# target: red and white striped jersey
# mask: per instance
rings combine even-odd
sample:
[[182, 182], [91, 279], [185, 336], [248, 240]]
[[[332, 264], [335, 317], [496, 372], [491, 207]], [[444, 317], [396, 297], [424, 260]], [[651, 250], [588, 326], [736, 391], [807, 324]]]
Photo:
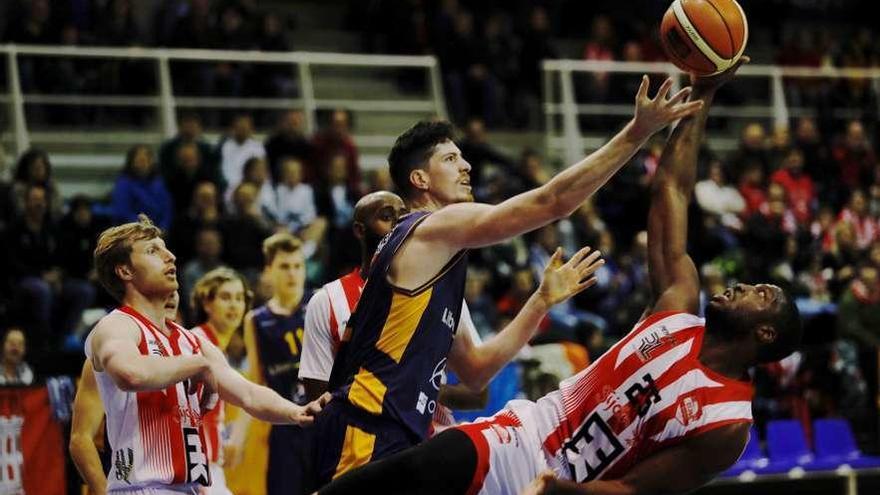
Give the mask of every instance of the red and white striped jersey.
[[[217, 405], [205, 413], [202, 417], [204, 428], [206, 444], [205, 445], [207, 456], [211, 463], [222, 464], [222, 443], [224, 436], [225, 423], [224, 408], [224, 401], [218, 400]], [[206, 339], [219, 348], [220, 344], [214, 330], [209, 324], [206, 323], [192, 328], [190, 331], [202, 339]]]
[[337, 350], [345, 332], [347, 323], [360, 298], [365, 282], [360, 275], [360, 269], [357, 268], [348, 274], [325, 285], [311, 297], [306, 310], [303, 346], [300, 362], [299, 377], [328, 382]]
[[635, 329], [585, 370], [560, 383], [560, 389], [534, 402], [513, 400], [506, 406], [528, 427], [536, 432], [549, 466], [559, 475], [580, 482], [596, 479], [617, 479], [639, 461], [659, 450], [720, 426], [752, 421], [751, 403], [753, 388], [750, 383], [725, 377], [705, 367], [698, 359], [705, 330], [703, 319], [687, 313], [661, 312], [650, 316], [636, 325]]
[[[126, 392], [118, 388], [109, 374], [95, 370], [95, 374], [99, 392], [105, 409], [108, 439], [111, 450], [111, 466], [108, 476], [108, 492], [141, 488], [173, 488], [180, 491], [197, 493], [200, 486], [210, 486], [209, 462], [205, 448], [206, 443], [199, 403], [201, 388], [190, 394], [188, 381], [180, 382], [158, 391]], [[169, 320], [165, 322], [172, 333], [167, 337], [145, 317], [130, 307], [123, 306], [112, 313], [127, 315], [142, 331], [138, 349], [142, 355], [163, 356], [195, 355], [201, 351], [199, 341], [192, 333]], [[91, 359], [90, 341], [85, 345], [87, 356]]]

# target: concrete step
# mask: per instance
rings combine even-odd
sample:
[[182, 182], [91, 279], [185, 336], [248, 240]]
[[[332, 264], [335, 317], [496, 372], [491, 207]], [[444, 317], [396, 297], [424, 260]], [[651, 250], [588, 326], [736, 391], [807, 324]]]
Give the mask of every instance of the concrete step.
[[402, 93], [394, 80], [371, 78], [367, 75], [359, 75], [353, 72], [348, 76], [326, 75], [318, 75], [312, 79], [315, 91], [315, 97], [319, 99], [330, 99], [387, 100], [405, 97]]
[[336, 29], [327, 29], [327, 26], [314, 27], [296, 29], [291, 33], [290, 38], [293, 50], [298, 51], [311, 51], [326, 52], [349, 53], [361, 53], [364, 51], [362, 39], [359, 34], [348, 31]]
[[396, 136], [403, 132], [414, 124], [420, 120], [431, 118], [434, 114], [430, 112], [417, 113], [403, 112], [376, 113], [373, 112], [369, 113], [355, 114], [356, 131], [360, 134], [369, 135], [375, 134]]

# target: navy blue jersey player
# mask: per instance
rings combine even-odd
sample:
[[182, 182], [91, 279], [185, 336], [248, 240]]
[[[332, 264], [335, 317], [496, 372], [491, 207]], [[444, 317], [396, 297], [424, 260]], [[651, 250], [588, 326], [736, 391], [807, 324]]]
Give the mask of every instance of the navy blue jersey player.
[[[272, 285], [273, 295], [266, 304], [254, 309], [245, 319], [245, 342], [252, 379], [271, 388], [283, 397], [299, 404], [305, 402], [305, 391], [298, 377], [306, 302], [304, 289], [305, 277], [305, 263], [300, 240], [287, 233], [281, 233], [268, 237], [263, 244], [265, 271]], [[311, 481], [313, 470], [310, 466], [310, 430], [284, 425], [273, 425], [269, 435], [266, 493], [292, 495], [311, 493], [315, 487]], [[242, 430], [247, 427], [241, 421], [234, 428]]]
[[[439, 374], [447, 364], [467, 387], [480, 391], [529, 339], [550, 306], [591, 284], [591, 273], [598, 267], [597, 258], [582, 250], [563, 266], [557, 252], [543, 284], [506, 328], [478, 347], [466, 332], [455, 333], [459, 319], [467, 250], [499, 243], [568, 216], [610, 178], [655, 133], [673, 121], [697, 111], [702, 102], [685, 102], [689, 89], [667, 98], [672, 81], [666, 81], [655, 99], [649, 98], [647, 77], [637, 95], [635, 117], [603, 147], [539, 187], [495, 205], [473, 203], [468, 164], [453, 140], [453, 128], [447, 122], [420, 122], [398, 137], [388, 159], [392, 178], [410, 210], [380, 248], [359, 304], [349, 323], [348, 339], [337, 357], [331, 377], [332, 400], [316, 422], [316, 459], [319, 482], [323, 484], [351, 469], [416, 444], [426, 437], [437, 395]], [[567, 274], [577, 279], [568, 285]]]

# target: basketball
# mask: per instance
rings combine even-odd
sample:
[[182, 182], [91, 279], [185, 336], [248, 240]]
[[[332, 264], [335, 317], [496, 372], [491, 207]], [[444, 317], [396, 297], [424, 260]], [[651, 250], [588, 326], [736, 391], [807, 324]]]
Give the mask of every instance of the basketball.
[[702, 75], [709, 75], [721, 72], [733, 65], [741, 56], [747, 43], [748, 31], [746, 16], [740, 5], [734, 0], [674, 0], [663, 16], [660, 29], [660, 38], [665, 52], [670, 61], [684, 71]]

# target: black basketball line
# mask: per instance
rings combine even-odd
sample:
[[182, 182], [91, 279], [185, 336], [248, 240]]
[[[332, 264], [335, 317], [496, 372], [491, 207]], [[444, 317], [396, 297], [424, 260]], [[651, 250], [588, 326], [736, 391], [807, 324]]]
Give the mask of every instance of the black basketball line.
[[[680, 3], [683, 15], [688, 19], [691, 25], [696, 32], [703, 40], [707, 47], [718, 55], [714, 47], [712, 47], [708, 41], [708, 38], [701, 33], [697, 24], [689, 16], [684, 6], [683, 2]], [[697, 52], [710, 62], [708, 63], [716, 69], [711, 72], [717, 72], [719, 69], [709, 57], [702, 52], [693, 40], [690, 40]], [[721, 17], [722, 22], [727, 30], [723, 17]], [[719, 58], [726, 60], [728, 59], [719, 55]], [[681, 25], [676, 18], [677, 23], [681, 26]], [[681, 30], [684, 30], [683, 25]]]
[[[710, 66], [715, 69], [710, 72], [715, 72], [719, 69], [714, 62], [709, 57], [704, 54], [686, 32], [685, 28], [675, 15], [676, 26], [681, 29], [686, 39], [693, 45], [694, 51], [706, 60]], [[693, 28], [696, 32], [704, 41], [709, 48], [714, 51], [714, 49], [706, 42], [706, 38], [701, 34], [698, 27], [688, 15], [682, 3], [681, 6], [683, 15], [687, 18]], [[701, 72], [701, 71], [686, 63], [694, 72]]]
[[[701, 69], [695, 67], [688, 63], [686, 59], [678, 55], [672, 47], [668, 45], [672, 36], [676, 36], [682, 39], [682, 34], [676, 31], [677, 29], [681, 28], [680, 24], [676, 18], [675, 24], [667, 34], [667, 35], [661, 38], [663, 42], [668, 48], [668, 52], [675, 57], [680, 64], [693, 72], [701, 72]], [[695, 46], [693, 51], [695, 51], [704, 57], [706, 57]], [[684, 38], [688, 39], [688, 42], [693, 43], [685, 33]], [[711, 60], [709, 60], [709, 61], [711, 65]]]
[[727, 31], [730, 42], [731, 51], [731, 55], [730, 59], [734, 58], [737, 52], [738, 52], [735, 41], [733, 37], [732, 32], [730, 28], [727, 23], [727, 20], [715, 4], [713, 0], [705, 0], [718, 14], [722, 21], [722, 23]]

